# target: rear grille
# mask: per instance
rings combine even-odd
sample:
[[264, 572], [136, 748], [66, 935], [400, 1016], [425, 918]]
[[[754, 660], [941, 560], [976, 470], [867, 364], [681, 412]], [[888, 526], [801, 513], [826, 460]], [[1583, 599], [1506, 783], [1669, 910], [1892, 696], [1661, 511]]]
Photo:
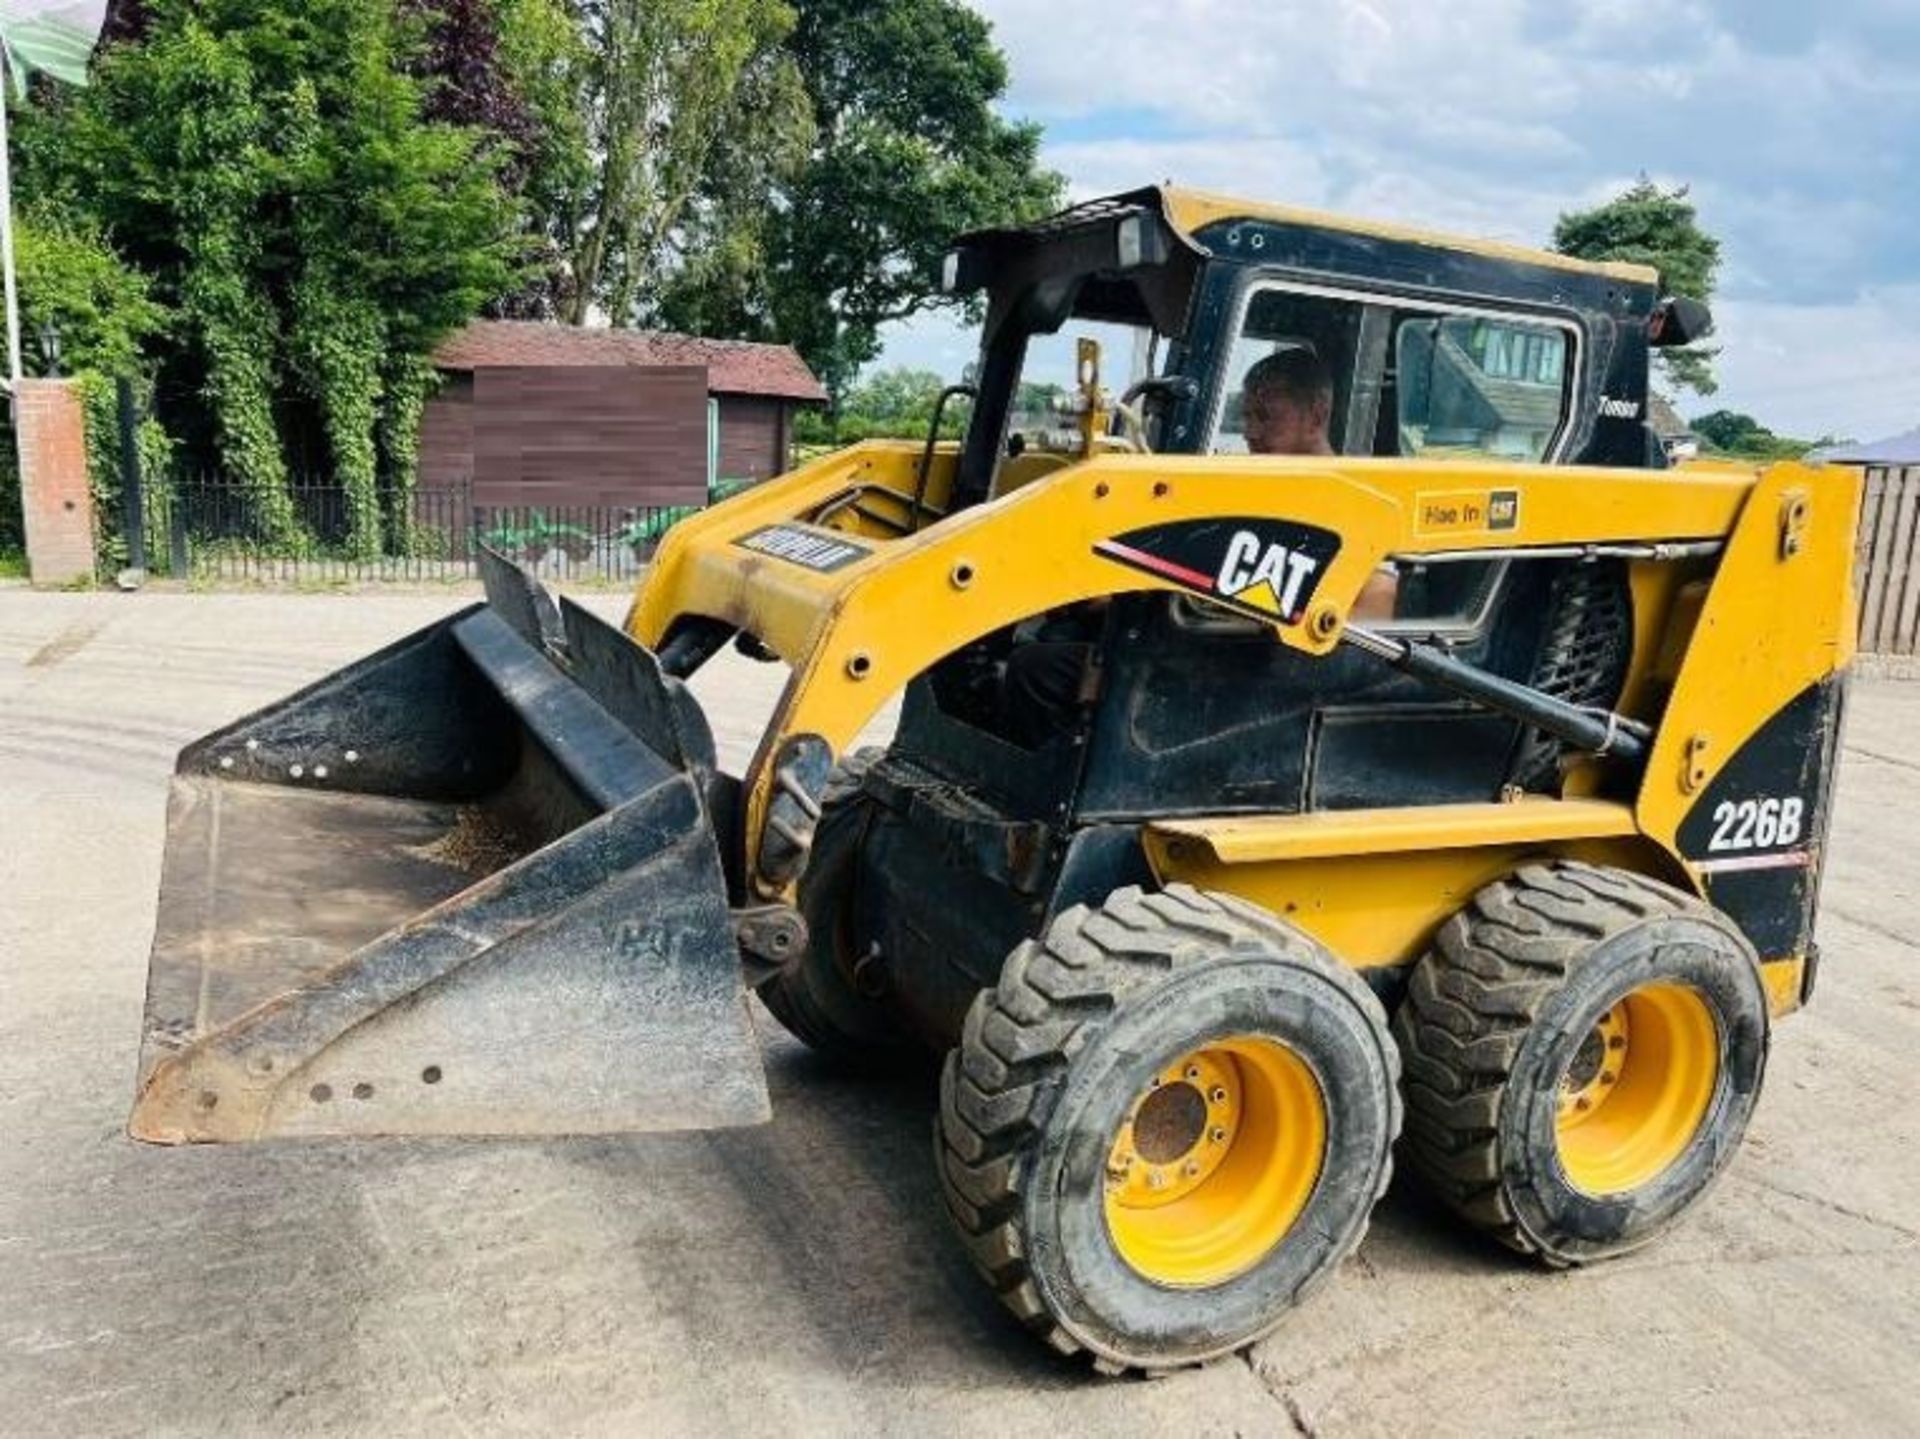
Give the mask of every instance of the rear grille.
[[[1534, 688], [1572, 705], [1610, 707], [1618, 701], [1631, 656], [1632, 622], [1630, 593], [1624, 566], [1619, 560], [1569, 563], [1555, 579], [1549, 596], [1550, 617], [1530, 682]], [[1523, 733], [1510, 781], [1527, 790], [1556, 789], [1559, 763], [1566, 746], [1555, 737], [1530, 728]]]

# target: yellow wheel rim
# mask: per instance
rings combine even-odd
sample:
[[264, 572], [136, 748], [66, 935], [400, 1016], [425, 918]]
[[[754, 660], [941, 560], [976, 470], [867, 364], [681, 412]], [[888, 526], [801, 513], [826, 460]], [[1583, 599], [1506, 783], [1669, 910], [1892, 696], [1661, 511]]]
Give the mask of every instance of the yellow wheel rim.
[[1680, 1157], [1697, 1133], [1718, 1081], [1720, 1041], [1713, 1013], [1697, 991], [1682, 985], [1661, 982], [1631, 992], [1607, 1011], [1582, 1042], [1561, 1079], [1555, 1124], [1561, 1164], [1570, 1184], [1591, 1195], [1604, 1196], [1635, 1190], [1654, 1180]]
[[1320, 1173], [1326, 1141], [1326, 1107], [1317, 1079], [1299, 1055], [1277, 1041], [1237, 1036], [1191, 1052], [1160, 1071], [1135, 1098], [1108, 1151], [1104, 1213], [1113, 1244], [1130, 1266], [1146, 1278], [1168, 1286], [1191, 1287], [1219, 1284], [1252, 1268], [1280, 1242], [1305, 1207]]

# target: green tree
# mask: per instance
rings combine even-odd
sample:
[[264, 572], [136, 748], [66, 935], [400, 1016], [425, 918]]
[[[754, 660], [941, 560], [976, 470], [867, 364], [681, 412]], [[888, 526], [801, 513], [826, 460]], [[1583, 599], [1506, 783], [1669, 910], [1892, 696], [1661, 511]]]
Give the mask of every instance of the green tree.
[[737, 158], [755, 154], [762, 167], [804, 154], [804, 118], [792, 60], [782, 47], [794, 25], [794, 11], [782, 0], [579, 0], [585, 54], [577, 78], [592, 165], [556, 203], [555, 225], [568, 243], [573, 292], [559, 306], [562, 319], [585, 324], [597, 306], [616, 327], [650, 318], [668, 274], [682, 257], [696, 251], [703, 196], [713, 202], [715, 161], [730, 155], [735, 186], [722, 195], [733, 214], [766, 197], [738, 191], [750, 172]]
[[[104, 522], [110, 527], [117, 519], [117, 459], [115, 436], [113, 378], [141, 376], [144, 350], [167, 327], [168, 312], [151, 298], [146, 280], [119, 260], [100, 238], [59, 219], [30, 212], [19, 217], [15, 230], [24, 365], [29, 373], [52, 374], [56, 358], [46, 351], [44, 338], [50, 330], [58, 345], [58, 372], [79, 378], [88, 414], [89, 466]], [[0, 445], [0, 554], [16, 553], [22, 541], [16, 460], [11, 440]], [[156, 426], [147, 425], [141, 432], [142, 450], [151, 461], [165, 456], [165, 439]]]
[[1753, 417], [1744, 413], [1721, 409], [1707, 413], [1690, 422], [1691, 428], [1713, 452], [1739, 459], [1770, 460], [1798, 459], [1815, 447], [1833, 442], [1829, 438], [1806, 440], [1778, 435]]
[[880, 327], [931, 308], [956, 304], [938, 290], [939, 265], [954, 236], [972, 228], [1036, 217], [1058, 206], [1064, 182], [1038, 165], [1039, 127], [1005, 121], [994, 108], [1007, 89], [1007, 67], [985, 20], [956, 0], [799, 0], [799, 22], [788, 45], [811, 99], [813, 141], [805, 166], [749, 219], [754, 232], [725, 265], [689, 267], [677, 274], [662, 304], [663, 315], [726, 332], [792, 341], [837, 396], [878, 353]]
[[84, 218], [153, 281], [155, 297], [176, 315], [160, 349], [162, 409], [244, 484], [265, 534], [287, 540], [299, 526], [287, 488], [289, 431], [308, 416], [349, 498], [351, 549], [369, 555], [382, 543], [379, 484], [382, 467], [403, 486], [412, 472], [412, 454], [382, 453], [382, 440], [405, 442], [432, 373], [424, 361], [438, 340], [514, 284], [523, 258], [512, 203], [498, 181], [499, 158], [478, 130], [425, 117], [432, 81], [419, 72], [423, 27], [388, 0], [152, 0], [140, 40], [110, 47], [96, 61], [93, 87], [65, 94], [21, 125], [22, 191]]
[[[1659, 271], [1665, 292], [1705, 301], [1712, 299], [1720, 262], [1720, 241], [1700, 228], [1687, 186], [1665, 189], [1644, 176], [1620, 195], [1592, 209], [1561, 214], [1554, 229], [1553, 248], [1561, 253], [1589, 260], [1618, 260], [1652, 265]], [[1658, 351], [1660, 370], [1671, 387], [1710, 396], [1718, 390], [1712, 363], [1719, 349], [1700, 345]]]
[[44, 331], [50, 326], [58, 341], [60, 369], [65, 373], [96, 372], [108, 377], [134, 376], [142, 369], [144, 348], [168, 325], [169, 312], [152, 298], [147, 278], [123, 263], [101, 238], [54, 216], [43, 217], [31, 212], [18, 218], [15, 234], [24, 359], [28, 371], [43, 374], [53, 373], [53, 357], [42, 352]]
[[[939, 398], [948, 381], [935, 371], [896, 367], [873, 372], [847, 390], [838, 411], [832, 416], [804, 415], [798, 433], [804, 443], [828, 442], [843, 443], [872, 438], [924, 439], [931, 424]], [[968, 409], [965, 397], [951, 397], [941, 413], [941, 436], [955, 439], [963, 432]]]
[[521, 202], [528, 268], [521, 287], [488, 303], [488, 313], [500, 317], [549, 318], [570, 288], [566, 261], [571, 238], [555, 224], [565, 198], [583, 187], [592, 169], [579, 84], [589, 52], [570, 0], [397, 0], [404, 14], [416, 16], [424, 26], [425, 48], [413, 65], [431, 84], [423, 112], [427, 118], [479, 129], [500, 158], [499, 177], [504, 190]]

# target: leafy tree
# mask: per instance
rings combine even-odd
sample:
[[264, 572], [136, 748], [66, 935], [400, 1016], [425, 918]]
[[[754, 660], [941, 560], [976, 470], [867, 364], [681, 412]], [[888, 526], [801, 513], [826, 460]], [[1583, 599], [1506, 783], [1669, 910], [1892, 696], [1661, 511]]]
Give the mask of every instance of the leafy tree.
[[986, 21], [957, 0], [799, 0], [799, 21], [788, 46], [811, 98], [814, 138], [806, 164], [777, 200], [751, 216], [753, 234], [725, 264], [689, 267], [677, 275], [661, 308], [673, 320], [794, 343], [837, 396], [878, 353], [880, 326], [953, 301], [938, 291], [939, 264], [957, 232], [1036, 216], [1058, 207], [1063, 181], [1038, 167], [1039, 127], [1004, 121], [993, 108], [1007, 88], [1007, 68]]
[[[802, 120], [791, 59], [782, 48], [794, 25], [794, 11], [782, 0], [578, 0], [586, 52], [579, 76], [592, 169], [559, 202], [558, 226], [569, 242], [573, 291], [559, 308], [563, 320], [585, 324], [597, 305], [617, 327], [646, 317], [685, 244], [704, 189], [710, 191], [710, 167], [720, 153], [799, 156], [795, 133]], [[731, 196], [735, 202], [763, 200], [765, 196]]]
[[[846, 392], [838, 411], [829, 417], [803, 411], [796, 432], [802, 443], [848, 442], [872, 438], [924, 438], [931, 424], [938, 399], [948, 381], [936, 372], [898, 367], [873, 372]], [[964, 397], [951, 398], [941, 414], [941, 436], [954, 439], [963, 431], [968, 409]]]
[[1700, 416], [1689, 425], [1712, 451], [1735, 458], [1761, 460], [1798, 459], [1815, 447], [1831, 443], [1831, 439], [1805, 440], [1778, 435], [1753, 417], [1743, 413], [1722, 409]]
[[[423, 29], [388, 0], [148, 0], [142, 38], [102, 52], [91, 88], [66, 95], [21, 126], [22, 190], [88, 220], [153, 281], [155, 297], [177, 315], [161, 347], [161, 408], [245, 485], [264, 533], [284, 540], [298, 527], [286, 484], [288, 430], [311, 424], [350, 498], [350, 547], [365, 555], [381, 545], [381, 467], [404, 488], [412, 472], [409, 429], [432, 378], [426, 360], [437, 341], [514, 283], [521, 259], [511, 200], [496, 178], [500, 160], [477, 129], [427, 117], [433, 84], [420, 73]], [[403, 493], [393, 504], [397, 520], [408, 512]]]
[[[117, 417], [113, 378], [142, 374], [144, 348], [166, 329], [169, 313], [151, 298], [146, 279], [125, 265], [97, 236], [33, 209], [17, 220], [15, 234], [22, 327], [23, 364], [29, 373], [54, 374], [56, 358], [46, 351], [43, 336], [49, 327], [58, 341], [58, 372], [79, 379], [88, 419], [88, 461], [101, 521], [108, 532], [118, 529]], [[18, 550], [21, 540], [17, 468], [11, 442], [0, 444], [0, 554]], [[165, 463], [167, 441], [158, 426], [148, 423], [137, 434], [148, 464]]]
[[[1720, 261], [1720, 242], [1700, 228], [1687, 186], [1664, 189], [1644, 176], [1616, 198], [1592, 209], [1561, 214], [1554, 229], [1553, 248], [1561, 253], [1589, 260], [1615, 260], [1648, 264], [1659, 270], [1665, 291], [1705, 301], [1712, 299]], [[1711, 364], [1719, 349], [1700, 345], [1660, 350], [1657, 355], [1664, 377], [1671, 386], [1709, 396], [1718, 390]]]
[[414, 68], [430, 83], [422, 112], [429, 118], [476, 129], [499, 160], [498, 180], [521, 205], [528, 268], [521, 287], [488, 303], [487, 311], [499, 317], [545, 318], [572, 292], [566, 264], [569, 236], [556, 232], [554, 218], [564, 197], [580, 190], [591, 171], [579, 82], [588, 53], [583, 30], [567, 0], [400, 0], [403, 11], [420, 22], [426, 42]]
[[97, 235], [88, 233], [59, 219], [30, 213], [19, 218], [15, 232], [24, 362], [29, 372], [53, 373], [53, 356], [41, 353], [43, 329], [50, 325], [58, 339], [60, 369], [68, 374], [93, 370], [110, 377], [135, 374], [142, 368], [144, 347], [164, 330], [169, 318], [167, 310], [152, 299], [146, 278], [123, 263]]
[[592, 171], [586, 115], [580, 101], [580, 78], [588, 51], [572, 0], [491, 0], [498, 19], [497, 83], [510, 87], [525, 108], [530, 124], [514, 141], [519, 162], [517, 184], [528, 241], [529, 273], [521, 289], [488, 304], [489, 313], [508, 317], [551, 318], [574, 290], [568, 261], [573, 231], [560, 229], [559, 218], [567, 212], [566, 197], [580, 193]]

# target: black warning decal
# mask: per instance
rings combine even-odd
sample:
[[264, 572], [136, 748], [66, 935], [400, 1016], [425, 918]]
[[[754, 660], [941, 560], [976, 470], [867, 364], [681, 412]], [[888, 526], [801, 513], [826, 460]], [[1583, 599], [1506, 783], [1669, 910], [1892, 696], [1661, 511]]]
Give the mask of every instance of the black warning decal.
[[1288, 624], [1298, 624], [1340, 548], [1339, 535], [1314, 525], [1267, 518], [1223, 517], [1167, 523], [1133, 531], [1095, 544], [1096, 553], [1262, 617]]
[[743, 548], [775, 557], [817, 572], [830, 573], [871, 555], [868, 547], [833, 534], [788, 524], [772, 524], [753, 531], [735, 542]]

